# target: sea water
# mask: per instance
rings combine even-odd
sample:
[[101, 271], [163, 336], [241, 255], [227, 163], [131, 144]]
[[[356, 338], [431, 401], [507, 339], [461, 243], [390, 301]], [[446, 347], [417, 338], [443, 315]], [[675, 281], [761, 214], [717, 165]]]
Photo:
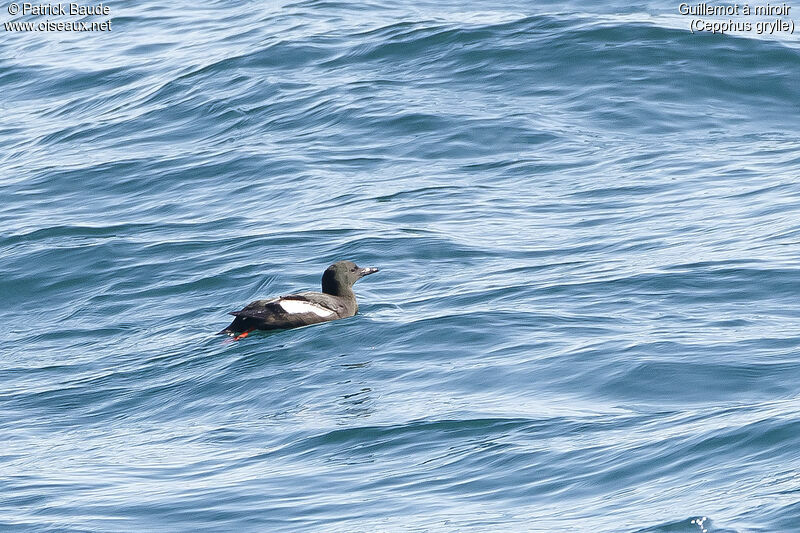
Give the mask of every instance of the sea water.
[[[2, 5], [1, 20], [34, 25], [0, 30], [0, 529], [14, 531], [117, 532], [165, 531], [455, 531], [744, 532], [800, 531], [800, 136], [800, 54], [796, 32], [694, 31], [701, 23], [762, 21], [742, 14], [718, 19], [680, 14], [678, 2], [347, 2], [306, 0], [266, 2], [106, 2], [110, 14], [82, 17], [10, 14], [10, 3]], [[231, 342], [214, 334], [230, 322], [230, 312], [257, 298], [318, 289], [322, 270], [340, 258], [382, 270], [355, 285], [361, 311], [353, 318]], [[90, 27], [85, 31], [37, 31], [43, 22]]]

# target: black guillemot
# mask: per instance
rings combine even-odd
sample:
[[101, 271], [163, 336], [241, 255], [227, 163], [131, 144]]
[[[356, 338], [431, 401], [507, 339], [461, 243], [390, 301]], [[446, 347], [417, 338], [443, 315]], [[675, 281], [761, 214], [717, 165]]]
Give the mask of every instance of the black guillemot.
[[237, 317], [230, 325], [219, 333], [233, 335], [236, 340], [246, 337], [253, 330], [273, 330], [294, 328], [354, 316], [358, 310], [356, 298], [352, 288], [353, 284], [364, 276], [377, 272], [379, 268], [362, 268], [350, 261], [339, 261], [328, 267], [322, 276], [322, 292], [305, 292], [263, 300], [257, 300], [250, 303], [241, 310], [229, 313]]

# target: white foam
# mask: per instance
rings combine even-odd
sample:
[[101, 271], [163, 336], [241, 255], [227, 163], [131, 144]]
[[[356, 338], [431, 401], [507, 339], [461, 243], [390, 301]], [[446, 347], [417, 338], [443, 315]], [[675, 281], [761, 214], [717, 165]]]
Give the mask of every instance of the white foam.
[[327, 317], [332, 316], [335, 312], [306, 301], [294, 300], [280, 300], [279, 304], [287, 313], [294, 314], [302, 314], [313, 313], [321, 317]]

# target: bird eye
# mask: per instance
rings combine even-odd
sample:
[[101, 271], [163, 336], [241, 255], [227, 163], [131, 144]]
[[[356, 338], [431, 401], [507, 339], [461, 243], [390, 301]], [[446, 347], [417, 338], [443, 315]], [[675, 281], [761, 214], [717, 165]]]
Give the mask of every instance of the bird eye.
[[355, 267], [351, 269], [351, 272], [354, 272], [358, 269], [356, 268]]

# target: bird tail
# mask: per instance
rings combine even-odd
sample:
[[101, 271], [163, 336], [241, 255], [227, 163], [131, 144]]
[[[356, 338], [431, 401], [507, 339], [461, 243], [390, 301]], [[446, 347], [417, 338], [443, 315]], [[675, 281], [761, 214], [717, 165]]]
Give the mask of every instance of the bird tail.
[[231, 312], [236, 317], [231, 324], [224, 329], [218, 332], [217, 334], [225, 334], [233, 336], [242, 333], [250, 328], [246, 317], [240, 317], [235, 314], [239, 312]]

